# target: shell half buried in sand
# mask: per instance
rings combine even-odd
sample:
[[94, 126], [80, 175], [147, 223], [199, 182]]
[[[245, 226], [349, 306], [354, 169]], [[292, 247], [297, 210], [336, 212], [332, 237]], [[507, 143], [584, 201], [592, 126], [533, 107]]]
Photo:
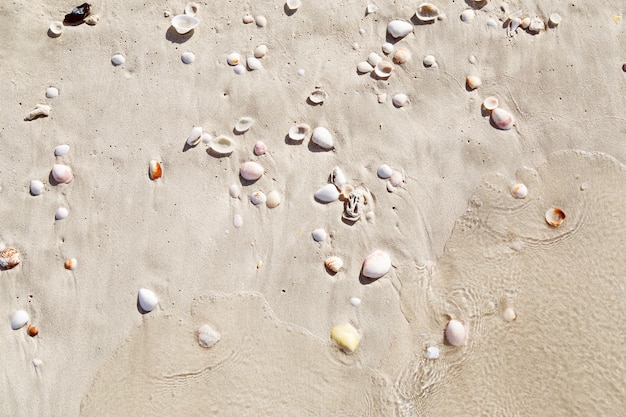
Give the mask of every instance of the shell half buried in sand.
[[392, 265], [390, 256], [385, 252], [381, 250], [375, 250], [366, 257], [363, 263], [362, 270], [362, 276], [372, 279], [377, 279], [382, 277], [390, 270]]
[[514, 198], [519, 199], [523, 199], [527, 197], [528, 191], [527, 187], [523, 184], [519, 183], [521, 184], [517, 184], [512, 187], [511, 192]]
[[0, 268], [5, 269], [11, 269], [17, 266], [21, 261], [21, 254], [16, 249], [12, 248], [6, 248], [0, 252]]
[[355, 328], [349, 323], [344, 323], [346, 324], [337, 325], [332, 328], [331, 333], [331, 338], [337, 345], [341, 349], [348, 353], [353, 353], [359, 345], [361, 338], [361, 336]]
[[562, 224], [566, 217], [565, 213], [561, 209], [557, 208], [551, 208], [546, 211], [545, 217], [546, 221], [550, 226], [557, 227]]
[[171, 23], [177, 33], [183, 35], [188, 33], [197, 27], [200, 21], [194, 16], [189, 15], [185, 14], [181, 14], [173, 17]]

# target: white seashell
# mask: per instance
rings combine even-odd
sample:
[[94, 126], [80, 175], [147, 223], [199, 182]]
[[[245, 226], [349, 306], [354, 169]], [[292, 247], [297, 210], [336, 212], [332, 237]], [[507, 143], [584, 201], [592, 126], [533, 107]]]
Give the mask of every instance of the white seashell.
[[30, 185], [30, 192], [33, 196], [37, 196], [42, 194], [44, 190], [44, 185], [41, 181], [37, 180], [31, 180]]
[[301, 5], [301, 1], [299, 0], [287, 0], [285, 4], [288, 9], [292, 11], [296, 11]]
[[376, 76], [382, 79], [386, 79], [389, 78], [394, 68], [392, 63], [391, 63], [387, 61], [381, 61], [374, 67], [374, 72]]
[[339, 192], [337, 188], [334, 184], [326, 184], [315, 192], [314, 196], [317, 201], [324, 203], [329, 203], [335, 201], [339, 199]]
[[195, 146], [200, 142], [202, 137], [203, 131], [202, 127], [194, 126], [186, 141], [187, 145], [191, 146]]
[[437, 346], [429, 346], [426, 351], [426, 358], [430, 360], [433, 360], [438, 359], [440, 354], [439, 349]]
[[423, 60], [423, 65], [426, 67], [433, 67], [435, 64], [436, 66], [436, 60], [434, 56], [432, 55], [426, 55]]
[[498, 106], [499, 102], [497, 98], [493, 96], [488, 96], [490, 97], [485, 98], [483, 102], [483, 106], [487, 111], [491, 111], [495, 110]]
[[311, 235], [314, 241], [319, 242], [325, 241], [327, 238], [327, 234], [325, 230], [321, 228], [320, 228], [313, 230]]
[[379, 178], [383, 179], [387, 179], [388, 178], [392, 175], [393, 171], [393, 170], [389, 165], [385, 164], [382, 165], [377, 168], [377, 174]]
[[190, 64], [194, 62], [195, 60], [195, 54], [192, 52], [188, 51], [181, 54], [181, 61], [185, 64]]
[[520, 23], [520, 27], [521, 27], [524, 29], [528, 29], [529, 25], [530, 27], [531, 20], [529, 17], [525, 17], [527, 18], [522, 19]]
[[550, 208], [550, 209], [546, 211], [545, 218], [548, 224], [554, 227], [556, 227], [560, 226], [565, 219], [566, 217], [565, 213], [562, 210], [558, 208]]
[[191, 2], [187, 3], [184, 10], [184, 14], [190, 16], [194, 17], [198, 12], [199, 8], [199, 4], [195, 2]]
[[55, 213], [55, 219], [58, 220], [66, 219], [69, 214], [68, 210], [67, 209], [63, 207], [59, 207]]
[[336, 256], [331, 256], [326, 259], [324, 263], [326, 268], [330, 271], [336, 273], [343, 267], [344, 263], [342, 259], [340, 257]]
[[240, 189], [238, 185], [236, 184], [231, 184], [229, 188], [229, 194], [231, 198], [238, 198], [240, 194]]
[[355, 328], [349, 323], [334, 326], [331, 331], [331, 339], [343, 350], [348, 353], [353, 353], [359, 345], [361, 338], [361, 336]]
[[475, 12], [471, 9], [466, 9], [461, 13], [460, 18], [463, 22], [468, 23], [474, 20], [475, 16]]
[[254, 123], [254, 119], [251, 117], [242, 117], [236, 122], [235, 127], [235, 131], [239, 133], [241, 133], [245, 132], [251, 128]]
[[201, 139], [201, 140], [204, 144], [209, 145], [213, 140], [213, 136], [212, 138], [211, 134], [205, 132], [205, 133], [202, 134]]
[[215, 330], [207, 324], [201, 326], [197, 331], [198, 342], [201, 347], [209, 348], [216, 344], [221, 338], [220, 333]]
[[291, 127], [288, 134], [289, 139], [296, 141], [300, 141], [304, 140], [310, 131], [310, 125], [303, 123], [301, 123]]
[[240, 54], [236, 52], [231, 52], [227, 57], [227, 63], [231, 66], [235, 66], [240, 64], [241, 62], [241, 56]]
[[51, 174], [54, 180], [58, 183], [62, 183], [69, 184], [73, 179], [73, 175], [71, 167], [61, 164], [54, 164], [51, 171]]
[[513, 36], [515, 33], [517, 29], [521, 24], [522, 20], [519, 18], [514, 18], [509, 20], [509, 22], [507, 26], [507, 32], [508, 36]]
[[392, 98], [392, 102], [395, 107], [402, 107], [408, 104], [409, 100], [407, 95], [403, 93], [397, 93], [399, 94], [395, 94]]
[[198, 26], [199, 20], [195, 16], [191, 16], [186, 14], [181, 14], [173, 17], [171, 23], [177, 33], [182, 35], [186, 34], [191, 31]]
[[553, 26], [558, 26], [560, 23], [562, 19], [560, 15], [556, 13], [554, 13], [549, 16], [549, 24]]
[[533, 18], [530, 23], [528, 27], [528, 31], [535, 33], [539, 32], [540, 31], [545, 30], [545, 25], [543, 21], [541, 19], [537, 18]]
[[37, 104], [36, 107], [25, 116], [24, 120], [29, 121], [31, 121], [40, 117], [45, 117], [49, 116], [51, 109], [52, 108], [48, 105], [42, 104]]
[[374, 68], [369, 62], [365, 61], [362, 61], [357, 64], [357, 71], [360, 73], [367, 73], [371, 72]]
[[333, 184], [338, 188], [342, 187], [347, 181], [345, 175], [341, 169], [337, 166], [335, 167], [334, 167], [330, 175], [329, 182]]
[[527, 197], [528, 191], [527, 187], [523, 184], [520, 183], [513, 186], [511, 192], [514, 198], [521, 199], [523, 199]]
[[70, 146], [66, 144], [63, 144], [56, 147], [55, 146], [54, 155], [57, 156], [57, 157], [66, 155], [70, 150]]
[[282, 201], [280, 193], [275, 190], [268, 193], [266, 199], [266, 206], [269, 208], [274, 208], [278, 206]]
[[244, 65], [242, 64], [238, 64], [234, 66], [233, 70], [235, 74], [240, 75], [246, 72], [246, 69]]
[[16, 249], [12, 248], [6, 248], [0, 252], [0, 268], [5, 269], [11, 269], [17, 266], [21, 261], [21, 254]]
[[377, 99], [378, 103], [382, 103], [386, 102], [387, 97], [387, 93], [377, 94]]
[[239, 228], [243, 226], [243, 217], [239, 214], [235, 214], [233, 217], [233, 226], [237, 228]]
[[32, 361], [32, 363], [35, 368], [39, 368], [43, 363], [43, 361], [41, 359], [35, 358]]
[[387, 42], [383, 44], [381, 48], [384, 53], [388, 55], [392, 53], [394, 50], [394, 46], [392, 43], [388, 42]]
[[497, 108], [492, 111], [491, 115], [491, 119], [495, 126], [499, 129], [504, 130], [510, 130], [514, 123], [514, 119], [511, 113], [501, 108]]
[[498, 22], [497, 20], [493, 18], [488, 18], [486, 22], [487, 26], [491, 28], [497, 28], [498, 26]]
[[246, 58], [246, 62], [248, 69], [252, 71], [255, 70], [259, 70], [263, 68], [262, 64], [260, 60], [253, 56], [250, 56]]
[[256, 191], [252, 193], [251, 193], [249, 197], [250, 200], [252, 204], [257, 205], [263, 204], [266, 203], [267, 199], [266, 194], [261, 191]]
[[390, 256], [386, 252], [379, 250], [375, 250], [366, 257], [363, 263], [361, 272], [364, 277], [372, 279], [377, 279], [383, 276], [390, 270], [392, 265]]
[[351, 222], [355, 222], [359, 220], [361, 216], [363, 211], [363, 207], [366, 203], [365, 192], [361, 189], [355, 189], [350, 192], [347, 196], [344, 207], [344, 211], [341, 217], [346, 220]]
[[503, 319], [508, 322], [512, 322], [513, 321], [517, 318], [515, 310], [511, 307], [507, 307], [503, 313]]
[[257, 26], [262, 28], [267, 26], [267, 18], [264, 16], [260, 15], [255, 18], [255, 22]]
[[264, 142], [260, 141], [257, 141], [254, 146], [253, 151], [254, 154], [258, 156], [263, 155], [266, 153], [267, 153], [267, 146]]
[[355, 187], [350, 184], [346, 183], [338, 187], [337, 185], [337, 187], [340, 193], [339, 199], [344, 201], [348, 199], [351, 193], [355, 192]]
[[139, 305], [144, 312], [152, 312], [158, 303], [158, 300], [154, 292], [148, 289], [142, 288], [138, 292], [138, 301]]
[[119, 66], [124, 64], [125, 62], [125, 57], [121, 54], [114, 54], [111, 59], [111, 63], [115, 66]]
[[328, 94], [323, 90], [319, 89], [315, 89], [308, 97], [309, 101], [314, 104], [321, 104], [325, 102], [328, 98]]
[[316, 127], [313, 131], [311, 141], [321, 148], [324, 149], [329, 150], [334, 147], [334, 143], [332, 135], [328, 129], [324, 127]]
[[448, 322], [445, 331], [445, 336], [448, 342], [453, 346], [461, 346], [467, 343], [468, 330], [467, 327], [461, 322], [457, 320], [453, 319]]
[[163, 172], [162, 171], [162, 167], [159, 161], [155, 160], [151, 160], [149, 163], [149, 176], [151, 180], [156, 180], [160, 178], [161, 178]]
[[369, 3], [366, 8], [366, 13], [369, 14], [375, 13], [380, 9], [375, 4], [371, 3]]
[[264, 57], [267, 53], [268, 52], [268, 48], [266, 45], [262, 44], [258, 46], [257, 46], [254, 51], [254, 56], [259, 59]]
[[357, 307], [361, 305], [361, 299], [357, 297], [351, 297], [349, 300], [350, 304], [354, 307]]
[[380, 62], [384, 59], [381, 56], [374, 52], [372, 52], [368, 55], [367, 62], [374, 67]]
[[249, 161], [243, 163], [240, 167], [240, 174], [243, 179], [250, 181], [255, 181], [259, 179], [264, 173], [264, 168], [258, 163], [253, 161]]
[[411, 23], [401, 20], [394, 20], [389, 22], [387, 26], [387, 32], [394, 38], [402, 38], [410, 34], [413, 30], [413, 26]]
[[481, 86], [482, 82], [480, 78], [476, 76], [467, 76], [466, 79], [466, 84], [469, 89], [473, 90]]
[[57, 88], [53, 87], [50, 87], [46, 89], [45, 97], [50, 99], [58, 97], [59, 93], [59, 91]]
[[404, 180], [404, 177], [401, 171], [394, 170], [389, 178], [389, 184], [395, 187], [399, 186]]
[[64, 27], [62, 22], [60, 21], [52, 21], [49, 26], [49, 32], [52, 37], [56, 37], [60, 36], [63, 32]]
[[242, 20], [244, 24], [249, 24], [253, 22], [254, 22], [254, 18], [250, 15], [244, 15], [242, 19]]
[[416, 16], [420, 21], [425, 22], [431, 22], [437, 19], [440, 14], [439, 10], [434, 4], [430, 3], [422, 3], [417, 7]]
[[30, 319], [30, 318], [28, 314], [25, 310], [17, 310], [14, 314], [11, 320], [11, 327], [14, 331], [15, 330], [19, 329], [27, 324]]
[[217, 154], [222, 155], [228, 155], [232, 153], [235, 149], [235, 143], [233, 139], [225, 135], [219, 135], [219, 136], [211, 140], [209, 144], [210, 149]]
[[404, 47], [399, 47], [395, 52], [393, 58], [393, 62], [400, 65], [406, 63], [410, 61], [412, 57], [411, 53], [408, 49]]

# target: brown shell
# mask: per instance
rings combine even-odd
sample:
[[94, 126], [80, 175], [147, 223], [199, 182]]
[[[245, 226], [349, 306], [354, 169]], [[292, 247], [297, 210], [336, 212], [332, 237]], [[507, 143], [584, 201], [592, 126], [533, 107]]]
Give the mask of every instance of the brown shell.
[[6, 248], [0, 252], [0, 266], [4, 269], [11, 269], [18, 265], [21, 261], [21, 255], [16, 249], [12, 248]]
[[33, 337], [37, 335], [38, 335], [38, 328], [32, 325], [29, 325], [27, 329], [27, 332], [29, 336]]

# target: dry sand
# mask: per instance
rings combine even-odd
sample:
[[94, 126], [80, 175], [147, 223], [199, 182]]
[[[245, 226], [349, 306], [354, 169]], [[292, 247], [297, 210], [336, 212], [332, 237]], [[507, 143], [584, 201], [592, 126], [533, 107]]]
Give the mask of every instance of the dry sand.
[[[76, 5], [54, 0], [44, 6], [20, 1], [0, 6], [2, 114], [0, 118], [0, 242], [19, 249], [25, 258], [17, 268], [0, 272], [0, 304], [5, 324], [0, 326], [0, 416], [239, 415], [445, 416], [454, 415], [619, 415], [626, 405], [624, 333], [620, 319], [626, 315], [625, 286], [626, 120], [625, 23], [612, 18], [626, 15], [623, 2], [490, 1], [469, 24], [458, 19], [466, 2], [438, 3], [447, 18], [416, 29], [400, 41], [414, 56], [385, 82], [356, 72], [356, 65], [385, 42], [388, 21], [413, 17], [418, 2], [377, 1], [378, 12], [365, 16], [366, 1], [309, 1], [289, 16], [280, 2], [200, 2], [199, 25], [190, 38], [176, 37], [164, 12], [181, 13], [186, 3], [166, 2], [154, 5], [133, 0], [91, 3], [99, 24], [67, 27], [59, 38], [47, 37], [47, 27]], [[342, 203], [319, 204], [312, 197], [335, 166], [341, 166], [352, 184], [367, 186], [374, 198], [367, 207], [376, 216], [349, 225], [341, 220]], [[564, 18], [559, 26], [533, 36], [521, 30], [513, 37], [485, 24], [489, 17], [502, 21], [515, 9], [545, 19], [555, 11]], [[231, 156], [219, 158], [207, 154], [205, 145], [184, 149], [191, 126], [234, 137], [238, 147]], [[290, 127], [299, 122], [328, 127], [335, 137], [335, 150], [323, 152], [308, 143], [293, 145], [284, 140]], [[384, 277], [365, 285], [358, 277], [364, 257], [377, 247], [390, 253], [394, 268]], [[259, 43], [270, 47], [261, 70], [236, 76], [225, 57], [234, 50], [247, 57]], [[364, 336], [356, 352], [347, 356], [328, 338], [331, 327], [350, 321]], [[517, 121], [509, 132], [495, 129], [481, 110], [482, 99], [494, 94]], [[267, 172], [257, 183], [242, 186], [239, 199], [229, 197], [228, 186], [239, 183], [238, 166], [249, 159], [259, 161]], [[469, 342], [460, 348], [444, 344], [443, 331], [450, 317], [464, 321], [469, 327]], [[375, 171], [382, 162], [404, 171], [406, 183], [390, 194]], [[284, 202], [275, 209], [253, 206], [246, 197], [255, 190], [279, 190]], [[13, 312], [24, 308], [41, 332], [33, 338], [9, 325]], [[221, 333], [223, 339], [210, 349], [199, 347], [194, 331], [207, 322]], [[159, 297], [159, 307], [144, 316], [137, 311], [137, 290], [150, 287]], [[75, 177], [71, 184], [50, 185], [50, 169], [57, 161], [72, 166]], [[542, 217], [549, 207], [562, 208], [568, 216], [560, 228], [551, 228]], [[343, 257], [345, 268], [332, 277], [322, 264], [329, 254]], [[146, 171], [151, 158], [163, 161], [164, 178], [151, 182]], [[320, 107], [307, 104], [306, 96], [319, 85], [330, 95]], [[257, 120], [245, 135], [232, 135], [233, 125], [243, 115]], [[23, 121], [38, 103], [51, 105], [50, 117]], [[265, 29], [241, 23], [247, 13], [268, 17]], [[520, 181], [529, 187], [527, 199], [513, 200], [509, 188]], [[45, 192], [36, 198], [27, 191], [32, 178], [45, 182]], [[463, 83], [469, 74], [481, 76], [484, 85], [468, 92]], [[409, 95], [408, 106], [395, 109], [389, 97], [397, 92]], [[328, 241], [314, 243], [310, 232], [322, 226], [330, 233]], [[251, 150], [258, 139], [268, 144], [269, 153], [258, 157]], [[440, 348], [440, 359], [426, 360], [425, 349], [433, 344]], [[440, 68], [424, 69], [422, 57], [434, 54]], [[54, 147], [66, 143], [72, 147], [67, 156], [54, 157]], [[185, 66], [179, 57], [186, 51], [195, 52], [196, 62]], [[69, 217], [55, 222], [54, 213], [60, 205], [69, 209]], [[66, 258], [77, 258], [79, 267], [70, 272], [62, 266]], [[59, 98], [44, 98], [49, 85], [59, 88]], [[111, 57], [121, 52], [126, 64], [113, 67]], [[503, 312], [513, 307], [518, 319], [506, 322]], [[233, 228], [233, 215], [242, 215], [243, 227]], [[363, 300], [358, 308], [347, 302], [353, 295]], [[381, 92], [390, 95], [385, 104], [376, 102]]]

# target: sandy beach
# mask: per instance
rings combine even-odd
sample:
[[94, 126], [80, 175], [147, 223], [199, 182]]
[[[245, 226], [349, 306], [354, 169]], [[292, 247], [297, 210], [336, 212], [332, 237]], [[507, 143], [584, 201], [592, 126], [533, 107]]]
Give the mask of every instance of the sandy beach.
[[[1, 5], [0, 76], [3, 109], [0, 119], [0, 245], [19, 251], [21, 263], [0, 270], [0, 416], [421, 416], [557, 416], [620, 415], [626, 406], [626, 351], [621, 319], [626, 313], [626, 67], [626, 6], [623, 1], [458, 1], [434, 3], [439, 9], [430, 23], [416, 17], [419, 1], [304, 0], [296, 11], [277, 1], [197, 2], [197, 27], [179, 35], [171, 21], [185, 12], [186, 2], [93, 1], [89, 7], [90, 23], [62, 24], [59, 37], [48, 29], [79, 5], [55, 0], [42, 5], [19, 1]], [[330, 331], [348, 323], [356, 333], [356, 346], [341, 345]], [[391, 76], [378, 76], [365, 65], [373, 52], [391, 69]], [[373, 252], [390, 261], [379, 278], [367, 277]], [[241, 165], [251, 160], [262, 166], [262, 176], [249, 181], [241, 176]], [[199, 343], [198, 329], [206, 325], [220, 335], [210, 348]], [[288, 132], [299, 123], [311, 128], [302, 140], [292, 140]], [[395, 19], [410, 32], [394, 39], [387, 27]], [[326, 128], [333, 143], [325, 148], [313, 129]], [[336, 273], [324, 266], [331, 255], [342, 261]], [[234, 128], [243, 116], [253, 123], [244, 133]], [[150, 161], [160, 164], [162, 177], [150, 177]], [[233, 152], [217, 154], [220, 134]], [[140, 289], [148, 289], [157, 305], [137, 296]], [[260, 191], [269, 200], [253, 205], [251, 195]], [[498, 98], [497, 111], [484, 108], [488, 97]], [[459, 344], [448, 326], [460, 322]], [[193, 127], [201, 127], [202, 136], [188, 142]], [[543, 30], [523, 29], [530, 22], [543, 22]], [[467, 76], [480, 79], [475, 89], [468, 87]], [[352, 200], [357, 214], [346, 220]]]

